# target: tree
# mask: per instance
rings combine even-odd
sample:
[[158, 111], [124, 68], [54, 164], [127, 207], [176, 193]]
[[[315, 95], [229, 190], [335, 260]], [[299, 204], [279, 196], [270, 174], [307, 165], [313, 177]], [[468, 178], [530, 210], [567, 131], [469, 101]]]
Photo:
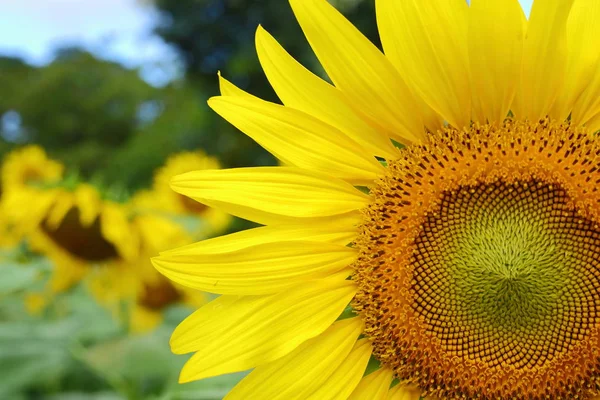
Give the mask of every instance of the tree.
[[55, 60], [47, 66], [33, 67], [15, 58], [0, 58], [0, 115], [5, 123], [1, 126], [0, 154], [19, 144], [36, 143], [44, 147], [51, 156], [64, 162], [68, 168], [76, 170], [86, 179], [93, 179], [107, 186], [121, 186], [133, 189], [148, 185], [154, 170], [163, 163], [170, 153], [195, 147], [207, 125], [205, 116], [208, 112], [201, 103], [195, 91], [190, 91], [183, 82], [174, 82], [162, 88], [153, 87], [140, 78], [137, 70], [125, 68], [119, 64], [99, 59], [87, 52], [77, 48], [63, 48], [57, 52]]
[[[261, 24], [295, 57], [310, 69], [323, 74], [294, 17], [290, 7], [285, 0], [153, 0], [160, 16], [155, 32], [177, 49], [185, 65], [187, 79], [193, 84], [202, 100], [218, 94], [217, 72], [221, 70], [225, 77], [244, 89], [266, 100], [278, 101], [260, 67], [254, 46], [254, 36], [257, 26]], [[267, 153], [213, 112], [208, 119], [208, 130], [194, 143], [214, 154], [221, 154], [227, 166], [262, 165], [275, 162]], [[378, 43], [374, 12], [374, 1], [338, 0], [336, 4], [368, 37]], [[215, 143], [229, 143], [229, 151], [218, 148]]]

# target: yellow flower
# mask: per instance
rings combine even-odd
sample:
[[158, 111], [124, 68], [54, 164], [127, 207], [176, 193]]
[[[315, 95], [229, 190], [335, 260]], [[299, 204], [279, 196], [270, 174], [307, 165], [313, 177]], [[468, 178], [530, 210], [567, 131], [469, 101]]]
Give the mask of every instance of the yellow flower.
[[2, 164], [1, 185], [3, 192], [32, 183], [41, 182], [45, 183], [56, 181], [62, 178], [64, 167], [60, 163], [48, 158], [43, 148], [36, 145], [29, 145], [14, 151], [8, 154]]
[[185, 196], [175, 192], [170, 187], [170, 181], [174, 176], [191, 171], [219, 169], [221, 165], [216, 158], [208, 156], [201, 151], [184, 152], [173, 155], [167, 160], [166, 164], [156, 172], [151, 192], [143, 192], [137, 195], [138, 207], [149, 209], [159, 210], [176, 215], [193, 216], [203, 219], [199, 229], [195, 234], [197, 239], [204, 238], [220, 233], [231, 223], [231, 216], [218, 209], [194, 201]]
[[[179, 377], [184, 382], [255, 368], [225, 398], [230, 399], [456, 399], [592, 399], [600, 393], [600, 370], [597, 353], [600, 340], [600, 140], [591, 134], [600, 128], [600, 75], [598, 71], [600, 2], [582, 0], [535, 1], [528, 21], [516, 0], [436, 0], [376, 0], [377, 19], [385, 56], [324, 0], [290, 0], [292, 8], [308, 40], [333, 84], [321, 80], [295, 61], [260, 27], [256, 37], [258, 56], [268, 78], [284, 106], [265, 102], [221, 80], [221, 95], [208, 101], [213, 109], [280, 159], [286, 166], [189, 172], [172, 179], [174, 191], [264, 226], [164, 252], [152, 261], [157, 269], [178, 284], [222, 295], [186, 319], [174, 332], [170, 345], [175, 353], [194, 353]], [[381, 367], [364, 375], [370, 358]]]
[[41, 315], [44, 310], [48, 304], [50, 298], [43, 293], [33, 292], [26, 295], [24, 300], [25, 308], [30, 315], [37, 316]]
[[17, 244], [20, 239], [15, 233], [12, 225], [9, 221], [9, 219], [3, 209], [1, 201], [0, 202], [0, 249], [11, 248]]
[[127, 208], [123, 205], [102, 199], [99, 192], [92, 186], [80, 183], [73, 191], [58, 187], [49, 189], [33, 188], [23, 188], [9, 198], [8, 209], [11, 213], [11, 219], [27, 236], [32, 249], [45, 255], [53, 261], [54, 269], [49, 284], [51, 292], [59, 292], [67, 289], [85, 277], [89, 277], [92, 290], [101, 299], [111, 302], [135, 293], [136, 281], [135, 276], [128, 264], [136, 260], [139, 254], [139, 236], [132, 227], [129, 220]]
[[206, 302], [206, 294], [171, 282], [157, 272], [150, 263], [150, 258], [169, 248], [186, 245], [194, 241], [183, 227], [163, 215], [154, 213], [150, 211], [137, 208], [141, 205], [150, 205], [151, 199], [147, 198], [140, 203], [140, 198], [136, 197], [137, 201], [133, 201], [134, 215], [132, 222], [140, 237], [140, 255], [136, 267], [141, 283], [140, 289], [131, 308], [130, 315], [130, 327], [132, 332], [143, 333], [156, 327], [162, 320], [162, 314], [165, 309], [174, 304], [186, 304], [195, 309]]
[[144, 333], [150, 331], [159, 325], [163, 319], [163, 313], [167, 308], [176, 304], [184, 304], [194, 308], [201, 306], [207, 302], [207, 297], [205, 293], [182, 286], [171, 282], [163, 277], [153, 283], [145, 283], [143, 289], [139, 294], [131, 310], [130, 319], [130, 330], [135, 333]]
[[12, 225], [10, 221], [10, 211], [6, 209], [6, 198], [11, 196], [16, 191], [25, 188], [27, 185], [37, 183], [49, 183], [61, 179], [64, 167], [59, 163], [48, 158], [45, 152], [41, 147], [34, 145], [29, 145], [13, 151], [6, 156], [2, 163], [0, 179], [0, 247], [12, 247], [21, 240], [20, 229]]

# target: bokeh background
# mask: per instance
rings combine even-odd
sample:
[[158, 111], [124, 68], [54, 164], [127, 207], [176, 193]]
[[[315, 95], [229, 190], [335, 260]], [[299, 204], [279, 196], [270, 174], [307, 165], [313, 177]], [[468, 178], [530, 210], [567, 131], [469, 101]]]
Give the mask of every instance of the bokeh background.
[[[203, 209], [184, 210], [169, 206], [162, 191], [166, 175], [217, 163], [224, 167], [275, 165], [277, 160], [206, 107], [206, 99], [218, 94], [217, 72], [245, 90], [267, 100], [278, 102], [261, 70], [254, 48], [254, 32], [261, 23], [291, 54], [312, 70], [323, 75], [285, 0], [0, 0], [0, 156], [4, 170], [0, 193], [0, 399], [221, 399], [243, 374], [215, 378], [178, 386], [177, 375], [187, 356], [170, 355], [168, 339], [175, 326], [199, 304], [210, 299], [209, 295], [184, 293], [183, 289], [169, 287], [149, 271], [147, 258], [166, 248], [249, 227], [244, 221], [212, 215]], [[89, 237], [115, 254], [128, 252], [119, 243], [136, 242], [135, 256], [123, 257], [119, 269], [99, 291], [96, 270], [116, 268], [101, 257], [81, 253], [81, 237]], [[373, 0], [331, 0], [367, 36], [378, 45]], [[110, 236], [102, 225], [104, 211], [114, 209], [124, 217], [122, 230]], [[75, 260], [77, 275], [56, 285], [57, 274], [65, 274], [63, 264]], [[141, 303], [146, 305], [145, 323], [134, 322]], [[154, 244], [152, 237], [167, 237], [166, 232], [175, 232], [176, 239]], [[60, 248], [39, 245], [39, 234]], [[196, 155], [189, 160], [176, 156], [184, 151]], [[53, 165], [62, 165], [58, 174], [47, 173]], [[135, 287], [142, 288], [126, 295], [120, 292]], [[139, 276], [128, 282], [130, 270]], [[532, 1], [522, 1], [528, 11]]]

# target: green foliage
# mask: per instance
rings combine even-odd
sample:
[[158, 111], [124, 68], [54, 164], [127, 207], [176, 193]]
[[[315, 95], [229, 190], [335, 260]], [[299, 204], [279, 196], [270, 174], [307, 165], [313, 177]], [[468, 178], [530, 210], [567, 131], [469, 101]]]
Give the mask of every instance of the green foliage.
[[[27, 131], [31, 138], [47, 149], [57, 149], [62, 144], [77, 145], [86, 141], [93, 141], [112, 147], [121, 145], [132, 133], [135, 129], [137, 109], [140, 103], [151, 98], [153, 89], [138, 77], [136, 71], [127, 70], [116, 64], [99, 60], [88, 53], [73, 48], [60, 52], [56, 60], [47, 67], [39, 69], [35, 77], [21, 92], [20, 102], [15, 105], [27, 125]], [[41, 108], [39, 104], [44, 97], [48, 98]]]
[[24, 65], [16, 60], [5, 60], [0, 66], [0, 75], [8, 76], [14, 84], [3, 93], [4, 100], [1, 108], [5, 111], [11, 110], [20, 116], [21, 124], [16, 141], [38, 143], [69, 165], [77, 167], [84, 175], [90, 175], [107, 161], [106, 154], [125, 143], [136, 131], [138, 105], [153, 97], [155, 90], [139, 78], [136, 71], [126, 69], [117, 64], [99, 60], [87, 52], [75, 49], [63, 49], [52, 63], [45, 67], [37, 68]]
[[142, 335], [132, 335], [105, 310], [94, 301], [84, 287], [78, 287], [68, 293], [55, 297], [44, 314], [40, 316], [29, 316], [24, 309], [24, 295], [37, 286], [42, 289], [42, 280], [36, 279], [43, 276], [48, 270], [48, 263], [46, 259], [32, 258], [26, 263], [3, 263], [0, 267], [0, 273], [3, 277], [0, 289], [0, 365], [2, 372], [0, 383], [0, 399], [13, 399], [75, 400], [84, 399], [107, 400], [127, 399], [132, 400], [179, 400], [195, 399], [220, 400], [244, 374], [235, 374], [183, 385], [177, 384], [177, 377], [186, 357], [171, 354], [168, 343], [173, 327], [192, 311], [182, 307], [172, 309], [166, 323], [153, 332]]
[[59, 159], [86, 179], [93, 178], [106, 186], [119, 185], [135, 189], [149, 185], [154, 169], [160, 166], [171, 153], [197, 147], [197, 136], [201, 136], [205, 128], [205, 116], [208, 111], [195, 92], [179, 81], [162, 88], [153, 87], [139, 77], [138, 71], [125, 68], [118, 64], [101, 60], [80, 49], [62, 49], [52, 63], [43, 67], [32, 67], [17, 59], [0, 58], [0, 89], [4, 90], [0, 103], [0, 116], [18, 116], [20, 123], [8, 130], [0, 128], [0, 154], [6, 153], [17, 144], [34, 143], [42, 145], [52, 157]]

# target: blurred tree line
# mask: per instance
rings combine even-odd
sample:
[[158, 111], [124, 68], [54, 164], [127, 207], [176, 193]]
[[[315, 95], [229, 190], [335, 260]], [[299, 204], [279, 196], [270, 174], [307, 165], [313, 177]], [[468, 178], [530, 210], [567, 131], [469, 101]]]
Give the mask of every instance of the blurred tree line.
[[[286, 0], [151, 0], [152, 5], [160, 12], [155, 32], [176, 49], [183, 63], [185, 74], [162, 87], [152, 86], [140, 77], [139, 71], [100, 59], [80, 48], [66, 47], [58, 50], [53, 63], [40, 67], [32, 66], [17, 58], [0, 57], [0, 155], [21, 144], [37, 143], [45, 147], [52, 157], [59, 159], [88, 179], [95, 180], [104, 185], [119, 185], [132, 190], [149, 185], [154, 170], [173, 152], [200, 148], [221, 158], [223, 165], [229, 167], [273, 164], [275, 159], [207, 108], [205, 101], [218, 93], [217, 71], [242, 88], [264, 99], [277, 101], [260, 67], [254, 48], [254, 32], [260, 23], [295, 57], [313, 71], [323, 75]], [[374, 42], [378, 44], [373, 0], [329, 0], [339, 9]]]

